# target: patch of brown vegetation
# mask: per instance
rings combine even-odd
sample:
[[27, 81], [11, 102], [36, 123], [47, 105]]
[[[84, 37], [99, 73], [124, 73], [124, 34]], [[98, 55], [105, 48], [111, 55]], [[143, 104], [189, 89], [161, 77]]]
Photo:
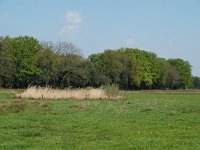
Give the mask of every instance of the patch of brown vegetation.
[[9, 104], [8, 103], [2, 104], [0, 106], [0, 112], [4, 112], [8, 111], [17, 112], [23, 111], [27, 106], [27, 103], [23, 100], [17, 100], [19, 101], [15, 101]]
[[57, 89], [48, 88], [34, 87], [29, 87], [29, 88], [24, 91], [24, 92], [20, 94], [16, 94], [16, 95], [18, 98], [29, 99], [52, 99], [56, 100], [61, 99], [75, 99], [79, 100], [88, 99], [110, 99], [114, 100], [117, 99], [122, 99], [122, 97], [117, 95], [115, 95], [111, 96], [106, 94], [103, 89], [96, 89], [92, 88], [82, 89], [67, 89], [63, 90]]

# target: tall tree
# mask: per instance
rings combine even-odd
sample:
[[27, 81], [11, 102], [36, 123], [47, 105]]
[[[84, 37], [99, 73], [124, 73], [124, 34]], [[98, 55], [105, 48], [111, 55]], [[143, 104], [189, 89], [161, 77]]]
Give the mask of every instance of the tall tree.
[[34, 84], [33, 83], [38, 80], [36, 78], [41, 74], [41, 70], [40, 69], [37, 65], [36, 56], [37, 58], [37, 53], [41, 48], [41, 46], [37, 40], [32, 37], [25, 36], [22, 36], [11, 39], [5, 39], [6, 47], [6, 48], [9, 52], [11, 55], [12, 59], [16, 65], [17, 67], [16, 73], [15, 76], [15, 87], [27, 87], [29, 83], [30, 84]]
[[179, 74], [175, 67], [176, 66], [173, 66], [169, 63], [167, 63], [167, 80], [166, 87], [170, 89], [176, 89], [180, 88], [180, 79]]
[[8, 37], [4, 37], [6, 38], [1, 37], [3, 38], [0, 38], [0, 86], [5, 87], [3, 88], [8, 88], [13, 87], [14, 80], [14, 76], [16, 71], [16, 66], [11, 56], [6, 48], [6, 42], [4, 41], [11, 39]]
[[171, 65], [175, 67], [178, 72], [180, 80], [180, 88], [186, 89], [190, 87], [191, 87], [192, 81], [191, 65], [190, 64], [188, 61], [184, 61], [183, 59], [169, 59], [168, 61]]
[[82, 54], [80, 49], [72, 43], [70, 42], [58, 42], [54, 45], [54, 49], [57, 54], [62, 55], [66, 55], [64, 56], [69, 55], [77, 55], [81, 56]]
[[155, 55], [155, 54], [144, 51], [142, 51], [138, 49], [134, 49], [134, 52], [136, 56], [136, 58], [138, 65], [138, 72], [136, 77], [139, 82], [138, 86], [144, 89], [147, 88], [151, 88], [151, 87], [153, 84], [153, 78], [154, 78], [152, 70], [152, 63], [150, 59], [152, 58], [150, 57], [157, 57], [153, 55]]
[[86, 64], [86, 68], [88, 76], [88, 86], [96, 87], [100, 87], [102, 85], [110, 84], [111, 82], [111, 80], [105, 75], [105, 71], [103, 59], [103, 54], [93, 54], [88, 57], [88, 60]]
[[58, 61], [58, 57], [55, 53], [50, 45], [45, 45], [45, 47], [42, 43], [43, 48], [39, 53], [38, 51], [37, 60], [38, 66], [41, 70], [42, 72], [38, 79], [38, 84], [42, 86], [56, 86], [57, 82], [57, 72], [56, 72], [58, 65], [57, 66]]
[[84, 60], [81, 53], [81, 50], [74, 45], [73, 43], [63, 42], [58, 42], [54, 47], [54, 51], [55, 51], [58, 57], [57, 58], [57, 66], [55, 69], [57, 73], [57, 77], [58, 81], [57, 82], [61, 88], [70, 86], [77, 87], [81, 87], [85, 86], [86, 82], [86, 72], [84, 69]]

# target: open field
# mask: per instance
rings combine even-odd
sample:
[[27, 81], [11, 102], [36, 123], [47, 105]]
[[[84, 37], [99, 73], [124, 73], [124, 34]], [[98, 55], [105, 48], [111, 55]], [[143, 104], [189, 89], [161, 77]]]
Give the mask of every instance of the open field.
[[116, 101], [100, 100], [28, 100], [24, 99], [22, 100], [14, 98], [13, 94], [17, 92], [13, 90], [0, 90], [0, 149], [71, 149], [125, 149], [175, 149], [186, 150], [191, 149], [196, 150], [200, 149], [200, 92], [190, 93], [160, 93], [138, 92], [125, 92], [124, 95], [125, 99]]

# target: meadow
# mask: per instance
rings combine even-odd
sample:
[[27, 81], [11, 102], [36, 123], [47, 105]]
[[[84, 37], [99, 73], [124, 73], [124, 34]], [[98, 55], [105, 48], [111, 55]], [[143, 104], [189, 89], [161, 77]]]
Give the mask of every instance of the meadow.
[[134, 149], [161, 149], [165, 150], [172, 149], [188, 150], [189, 149], [196, 150], [200, 149], [200, 92], [189, 93], [179, 93], [130, 92], [124, 92], [124, 100], [118, 100], [43, 100], [23, 99], [15, 98], [14, 94], [21, 92], [20, 90], [1, 90], [0, 92], [0, 149], [4, 149], [8, 150], [15, 149], [68, 149], [117, 149], [121, 150]]

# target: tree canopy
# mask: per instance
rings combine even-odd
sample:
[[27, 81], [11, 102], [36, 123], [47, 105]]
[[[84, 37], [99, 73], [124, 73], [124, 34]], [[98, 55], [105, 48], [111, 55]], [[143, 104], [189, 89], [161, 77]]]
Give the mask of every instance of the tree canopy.
[[192, 78], [191, 70], [191, 66], [189, 62], [179, 58], [175, 59], [168, 59], [160, 58], [154, 53], [139, 49], [125, 48], [114, 50], [109, 49], [97, 54], [92, 54], [87, 58], [83, 58], [80, 49], [76, 47], [73, 43], [63, 42], [54, 43], [52, 42], [40, 42], [33, 37], [26, 36], [14, 37], [16, 38], [6, 37], [0, 37], [0, 86], [6, 88], [24, 88], [29, 85], [48, 86], [63, 88], [68, 87], [98, 87], [109, 84], [117, 84], [122, 89], [128, 90], [137, 89], [184, 89], [192, 87], [198, 87], [199, 77]]

